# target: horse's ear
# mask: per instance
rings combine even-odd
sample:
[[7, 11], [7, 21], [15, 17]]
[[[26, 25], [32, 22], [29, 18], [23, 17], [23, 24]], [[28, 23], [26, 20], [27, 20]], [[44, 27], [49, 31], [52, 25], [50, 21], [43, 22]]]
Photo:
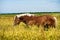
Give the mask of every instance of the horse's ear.
[[19, 19], [20, 18], [16, 16], [15, 19]]
[[17, 17], [18, 16], [14, 17], [17, 18]]
[[15, 21], [17, 18], [17, 16], [15, 16], [14, 19]]

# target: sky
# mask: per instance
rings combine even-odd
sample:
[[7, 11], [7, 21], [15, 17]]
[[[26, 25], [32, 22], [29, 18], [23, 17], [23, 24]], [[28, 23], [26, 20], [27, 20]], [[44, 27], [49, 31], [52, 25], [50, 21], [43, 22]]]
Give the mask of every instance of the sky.
[[60, 0], [0, 0], [0, 13], [14, 13], [27, 12], [60, 12]]

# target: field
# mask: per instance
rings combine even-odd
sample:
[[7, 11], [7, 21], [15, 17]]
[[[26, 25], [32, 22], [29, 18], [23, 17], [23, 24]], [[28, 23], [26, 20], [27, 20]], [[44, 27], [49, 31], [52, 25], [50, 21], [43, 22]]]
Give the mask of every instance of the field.
[[[42, 27], [39, 27], [39, 28], [36, 25], [29, 26], [30, 28], [28, 28], [23, 22], [21, 22], [22, 23], [16, 26], [13, 26], [14, 17], [16, 14], [15, 15], [14, 14], [0, 14], [0, 40], [60, 40], [60, 14], [59, 13], [52, 13], [51, 14], [49, 13], [49, 15], [55, 16], [57, 18], [57, 25], [56, 28], [49, 28], [48, 31], [45, 30], [43, 30], [43, 28]], [[45, 15], [41, 13], [41, 14], [36, 14], [37, 16], [40, 16], [40, 15]], [[46, 13], [45, 14], [46, 14]], [[47, 13], [48, 14], [48, 13]]]

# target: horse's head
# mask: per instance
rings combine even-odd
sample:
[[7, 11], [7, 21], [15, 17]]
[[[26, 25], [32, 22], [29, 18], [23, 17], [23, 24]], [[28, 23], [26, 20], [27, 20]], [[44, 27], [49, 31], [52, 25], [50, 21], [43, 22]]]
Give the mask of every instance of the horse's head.
[[22, 22], [24, 22], [24, 24], [27, 18], [27, 16], [22, 16], [18, 17], [16, 16], [14, 20], [14, 25], [18, 25]]
[[14, 25], [19, 25], [19, 24], [22, 20], [18, 17], [16, 16], [14, 20]]
[[14, 20], [14, 25], [17, 25], [21, 23], [22, 22], [26, 24], [30, 19], [30, 17], [34, 16], [31, 14], [22, 14], [20, 15], [16, 15], [16, 16]]

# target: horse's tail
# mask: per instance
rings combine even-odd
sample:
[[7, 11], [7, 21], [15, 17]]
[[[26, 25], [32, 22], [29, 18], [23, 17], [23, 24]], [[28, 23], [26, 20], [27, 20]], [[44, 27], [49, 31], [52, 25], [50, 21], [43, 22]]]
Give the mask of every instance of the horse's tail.
[[54, 17], [55, 21], [55, 26], [57, 26], [57, 19], [58, 18]]

